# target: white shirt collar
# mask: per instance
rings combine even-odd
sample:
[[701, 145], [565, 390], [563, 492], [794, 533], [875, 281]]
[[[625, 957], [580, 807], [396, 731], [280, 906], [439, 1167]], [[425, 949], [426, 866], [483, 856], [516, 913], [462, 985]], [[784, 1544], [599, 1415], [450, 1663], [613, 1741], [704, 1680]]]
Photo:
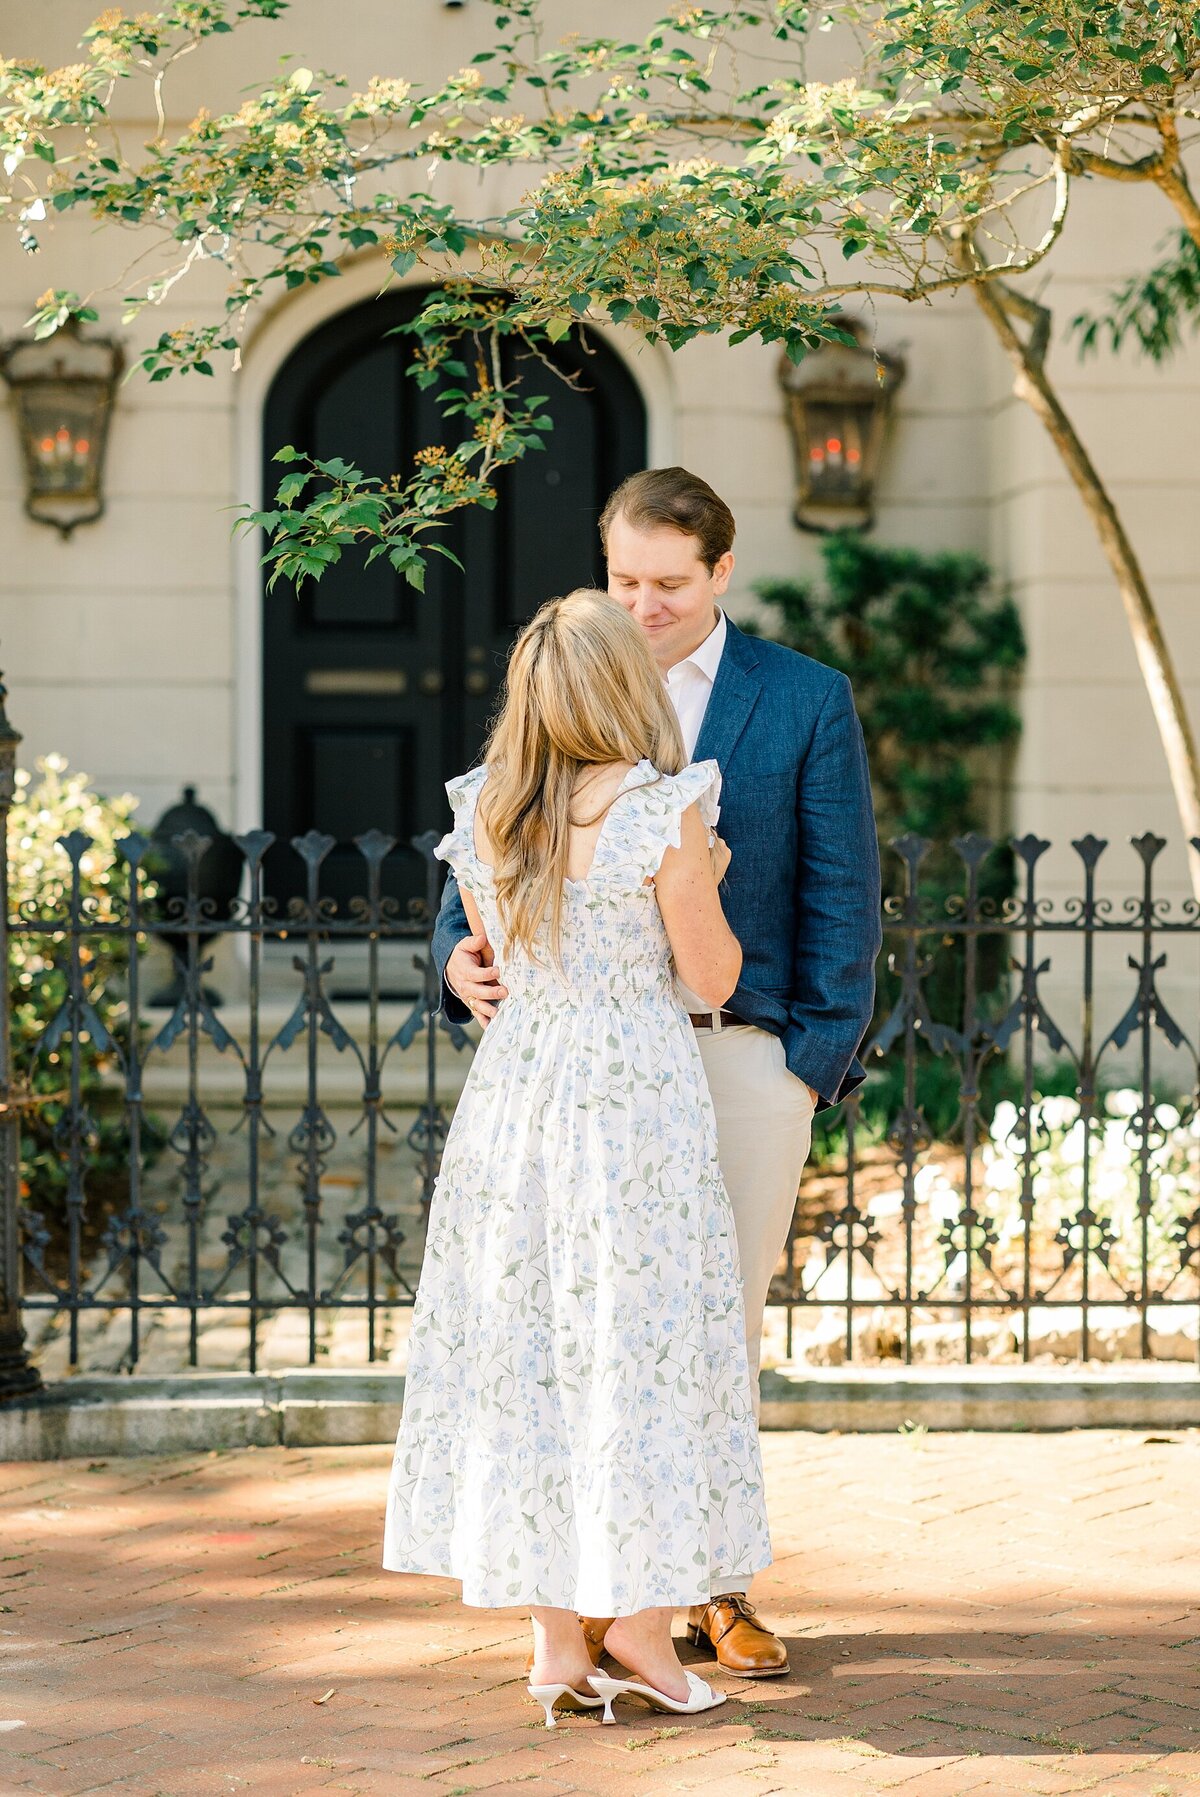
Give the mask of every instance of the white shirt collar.
[[668, 670], [667, 679], [669, 685], [684, 667], [694, 667], [706, 680], [710, 686], [714, 683], [727, 638], [727, 621], [723, 610], [718, 609], [717, 622], [710, 633], [692, 654]]

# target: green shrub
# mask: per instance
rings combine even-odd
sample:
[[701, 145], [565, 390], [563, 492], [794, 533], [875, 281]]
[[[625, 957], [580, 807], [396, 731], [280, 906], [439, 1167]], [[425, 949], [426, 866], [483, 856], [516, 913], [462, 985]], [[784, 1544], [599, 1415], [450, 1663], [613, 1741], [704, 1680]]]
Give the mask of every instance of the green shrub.
[[[42, 1216], [54, 1250], [65, 1238], [69, 1108], [73, 1060], [77, 1056], [84, 1133], [85, 1187], [92, 1222], [127, 1199], [129, 1138], [116, 1085], [119, 1056], [83, 1035], [48, 1043], [46, 1037], [69, 997], [69, 943], [66, 931], [43, 928], [23, 934], [20, 920], [48, 922], [66, 916], [70, 903], [71, 863], [57, 839], [78, 830], [92, 840], [81, 860], [81, 896], [90, 925], [122, 924], [128, 906], [129, 868], [117, 852], [118, 840], [129, 833], [137, 800], [128, 793], [108, 799], [91, 791], [87, 774], [70, 771], [63, 756], [50, 754], [37, 761], [37, 779], [18, 769], [8, 832], [10, 915], [15, 921], [9, 943], [14, 1076], [21, 1101], [21, 1172], [23, 1201]], [[129, 1053], [129, 1019], [125, 990], [129, 954], [127, 936], [87, 936], [80, 945], [86, 999], [122, 1054]], [[144, 1132], [143, 1151], [147, 1163], [161, 1146], [162, 1136], [151, 1126]]]
[[[995, 830], [1007, 755], [1020, 733], [1020, 718], [1007, 693], [1024, 662], [1025, 646], [1019, 615], [1012, 599], [993, 590], [988, 566], [976, 556], [879, 546], [854, 531], [823, 539], [824, 583], [766, 579], [754, 591], [775, 615], [772, 635], [848, 675], [866, 739], [882, 853], [884, 898], [897, 898], [904, 890], [904, 861], [885, 846], [898, 837], [920, 836], [932, 844], [920, 867], [918, 890], [935, 917], [964, 889], [965, 869], [953, 839]], [[932, 963], [921, 983], [932, 1019], [961, 1027], [964, 986], [963, 942], [932, 930], [918, 948]], [[956, 1069], [923, 1053], [918, 1062], [917, 1099], [937, 1136], [952, 1131], [958, 1108]], [[901, 1102], [903, 1038], [881, 1062], [876, 1061], [862, 1103], [862, 1124], [882, 1134]], [[977, 1012], [987, 1016], [1000, 1009], [1007, 994], [1008, 945], [1003, 933], [980, 936], [976, 974]], [[1013, 856], [1004, 848], [990, 851], [979, 868], [979, 894], [983, 904], [997, 904], [1013, 892]], [[887, 943], [878, 971], [877, 1023], [893, 1010], [901, 984], [887, 968]], [[993, 1103], [1008, 1092], [1005, 1067], [985, 1068], [986, 1101]], [[844, 1132], [836, 1119], [824, 1133], [827, 1154]]]

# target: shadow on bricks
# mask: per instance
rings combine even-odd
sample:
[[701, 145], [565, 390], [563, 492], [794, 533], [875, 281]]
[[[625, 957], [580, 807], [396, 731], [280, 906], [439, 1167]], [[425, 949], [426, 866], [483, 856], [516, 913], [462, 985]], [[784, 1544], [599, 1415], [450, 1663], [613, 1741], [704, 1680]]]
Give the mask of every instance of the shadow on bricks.
[[791, 1675], [758, 1683], [723, 1677], [697, 1649], [681, 1644], [682, 1656], [728, 1691], [727, 1704], [691, 1722], [619, 1705], [617, 1728], [575, 1715], [548, 1732], [522, 1688], [528, 1624], [522, 1612], [464, 1610], [450, 1581], [388, 1575], [378, 1565], [389, 1452], [385, 1448], [265, 1449], [185, 1458], [0, 1466], [0, 1791], [181, 1797], [228, 1792], [459, 1793], [526, 1788], [535, 1793], [849, 1796], [1097, 1792], [1098, 1797], [1191, 1797], [1200, 1790], [1200, 1437], [1082, 1430], [1058, 1435], [764, 1436], [776, 1562], [754, 1583], [754, 1601], [789, 1642]]

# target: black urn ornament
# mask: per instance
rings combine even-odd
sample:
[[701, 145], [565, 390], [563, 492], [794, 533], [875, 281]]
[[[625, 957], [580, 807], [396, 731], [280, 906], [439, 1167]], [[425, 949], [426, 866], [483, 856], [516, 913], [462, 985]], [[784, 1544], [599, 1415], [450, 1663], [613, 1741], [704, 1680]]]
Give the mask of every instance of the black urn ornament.
[[[181, 801], [167, 808], [150, 833], [151, 850], [145, 865], [159, 887], [153, 910], [160, 921], [173, 923], [189, 892], [189, 863], [197, 860], [195, 843], [188, 852], [187, 836], [208, 840], [196, 863], [193, 889], [199, 913], [225, 919], [240, 887], [244, 857], [232, 836], [222, 830], [212, 812], [196, 800], [196, 787], [186, 784]], [[161, 937], [173, 955], [174, 973], [170, 983], [148, 999], [152, 1006], [173, 1008], [185, 998], [189, 932], [183, 928], [161, 932]], [[211, 928], [200, 925], [192, 932], [199, 944], [220, 933], [219, 924]], [[202, 987], [203, 1000], [211, 1006], [222, 1003], [219, 993], [209, 986]], [[170, 900], [181, 901], [172, 913]]]

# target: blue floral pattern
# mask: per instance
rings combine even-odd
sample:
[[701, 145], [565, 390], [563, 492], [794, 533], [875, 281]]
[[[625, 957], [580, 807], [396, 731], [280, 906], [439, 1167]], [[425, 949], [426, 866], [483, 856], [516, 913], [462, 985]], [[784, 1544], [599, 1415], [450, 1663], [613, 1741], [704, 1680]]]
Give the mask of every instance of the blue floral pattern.
[[644, 761], [629, 772], [606, 817], [587, 879], [566, 882], [560, 966], [545, 952], [506, 951], [488, 868], [474, 851], [474, 811], [487, 770], [479, 768], [448, 785], [456, 824], [437, 849], [478, 904], [509, 995], [484, 1035], [451, 1128], [433, 1200], [387, 1510], [384, 1565], [393, 1570], [458, 1577], [470, 1606], [553, 1605], [605, 1616], [706, 1601], [712, 1581], [758, 1572], [771, 1558], [757, 1430], [752, 1410], [734, 1222], [718, 1164], [714, 1116], [692, 1030], [675, 990], [670, 949], [651, 879], [692, 802], [714, 826], [721, 775], [711, 760], [666, 777]]

